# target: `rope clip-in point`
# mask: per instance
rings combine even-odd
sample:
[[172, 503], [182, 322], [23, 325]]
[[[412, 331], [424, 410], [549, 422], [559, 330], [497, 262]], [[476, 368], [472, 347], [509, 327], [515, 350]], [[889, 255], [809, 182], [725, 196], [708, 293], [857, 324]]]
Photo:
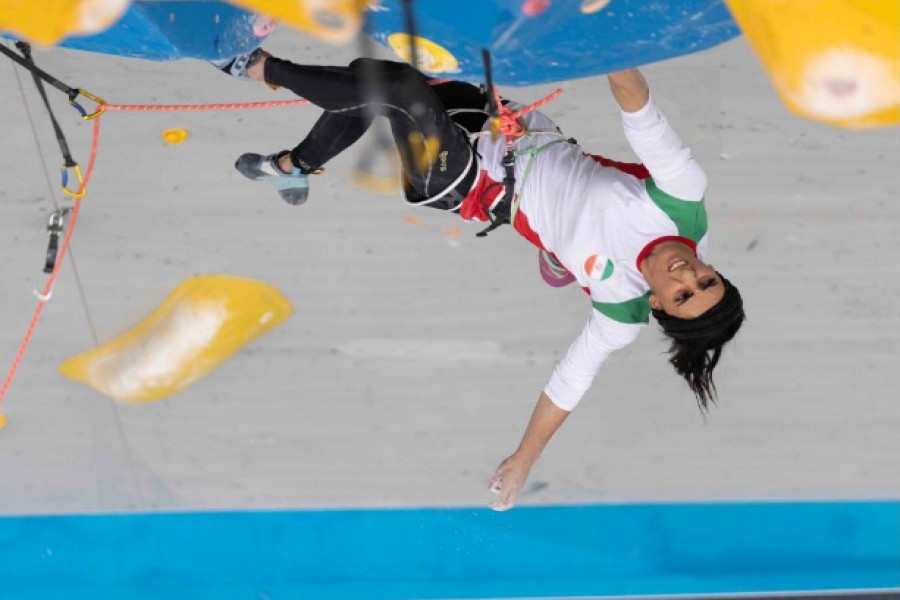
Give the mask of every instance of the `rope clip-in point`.
[[[107, 103], [105, 100], [85, 90], [79, 88], [69, 94], [69, 102], [81, 115], [84, 120], [91, 120], [97, 118], [105, 112]], [[95, 111], [89, 114], [75, 99], [80, 95], [96, 103]]]

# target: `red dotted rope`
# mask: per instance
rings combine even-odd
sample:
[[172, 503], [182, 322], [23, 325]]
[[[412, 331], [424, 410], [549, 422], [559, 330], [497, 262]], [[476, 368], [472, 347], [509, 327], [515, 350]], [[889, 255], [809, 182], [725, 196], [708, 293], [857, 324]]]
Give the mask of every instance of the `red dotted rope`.
[[216, 104], [186, 105], [126, 105], [102, 104], [98, 106], [99, 111], [93, 119], [93, 135], [89, 160], [85, 175], [74, 195], [75, 199], [69, 223], [59, 249], [54, 267], [47, 280], [31, 319], [8, 372], [0, 389], [0, 404], [1, 404], [17, 372], [43, 310], [52, 294], [53, 288], [71, 241], [79, 215], [83, 196], [92, 174], [99, 144], [100, 124], [102, 112], [108, 111], [154, 112], [163, 111], [192, 111], [227, 110], [282, 107], [304, 105], [310, 102], [305, 99], [298, 100]]
[[[233, 110], [288, 107], [306, 105], [310, 104], [309, 100], [301, 98], [297, 100], [273, 101], [265, 101], [238, 103], [196, 104], [165, 104], [155, 105], [133, 104], [103, 104], [98, 107], [105, 111], [157, 112], [185, 111], [192, 112], [215, 110]], [[450, 82], [450, 79], [435, 79], [428, 80], [429, 85], [435, 86]]]
[[93, 126], [93, 134], [91, 146], [91, 153], [85, 175], [76, 192], [70, 222], [58, 251], [56, 263], [46, 282], [30, 322], [0, 391], [0, 403], [2, 403], [20, 364], [41, 314], [52, 293], [55, 282], [71, 240], [80, 210], [84, 192], [93, 172], [99, 142], [100, 120], [95, 118]]
[[157, 112], [185, 111], [192, 112], [215, 110], [231, 110], [265, 108], [274, 108], [304, 105], [309, 104], [309, 100], [299, 99], [300, 100], [235, 103], [207, 104], [188, 105], [180, 104], [145, 105], [137, 104], [124, 105], [104, 104], [100, 107], [105, 111]]

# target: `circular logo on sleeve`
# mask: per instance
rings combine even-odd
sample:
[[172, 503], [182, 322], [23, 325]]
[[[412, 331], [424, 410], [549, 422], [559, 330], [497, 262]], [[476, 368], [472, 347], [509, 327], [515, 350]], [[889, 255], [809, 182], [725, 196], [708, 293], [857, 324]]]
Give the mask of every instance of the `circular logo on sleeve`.
[[608, 279], [612, 274], [614, 270], [614, 266], [611, 260], [604, 256], [599, 254], [588, 256], [584, 263], [584, 269], [586, 276], [590, 279], [597, 281], [602, 281]]

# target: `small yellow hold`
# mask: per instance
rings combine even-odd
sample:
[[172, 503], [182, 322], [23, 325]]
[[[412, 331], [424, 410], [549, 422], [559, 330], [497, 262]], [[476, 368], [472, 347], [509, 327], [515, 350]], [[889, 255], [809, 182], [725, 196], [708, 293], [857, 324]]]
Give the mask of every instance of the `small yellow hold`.
[[162, 132], [162, 137], [167, 144], [178, 144], [183, 142], [188, 138], [189, 134], [187, 130], [183, 128], [173, 128], [171, 129], [167, 129]]
[[[255, 13], [262, 13], [326, 42], [337, 44], [345, 44], [351, 42], [360, 31], [363, 21], [363, 11], [374, 2], [361, 2], [357, 0], [230, 0], [229, 4], [235, 4]], [[262, 28], [255, 27], [254, 32], [257, 36], [266, 30]]]
[[610, 2], [610, 0], [584, 0], [581, 2], [580, 9], [581, 13], [586, 14], [594, 14], [604, 9]]
[[7, 422], [7, 417], [6, 419], [5, 415], [0, 414], [0, 429], [1, 429], [5, 426]]

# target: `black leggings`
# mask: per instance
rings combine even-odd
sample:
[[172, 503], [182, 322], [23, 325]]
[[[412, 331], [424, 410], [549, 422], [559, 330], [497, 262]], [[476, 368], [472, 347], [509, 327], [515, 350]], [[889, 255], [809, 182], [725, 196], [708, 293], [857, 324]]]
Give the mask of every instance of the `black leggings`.
[[[424, 202], [439, 197], [452, 190], [462, 190], [463, 196], [474, 179], [476, 164], [468, 136], [447, 112], [448, 108], [485, 109], [485, 96], [480, 89], [464, 82], [450, 82], [432, 86], [427, 78], [407, 64], [373, 59], [356, 59], [346, 67], [299, 65], [271, 57], [265, 64], [265, 82], [287, 88], [325, 110], [304, 140], [291, 151], [292, 162], [302, 168], [318, 168], [356, 142], [368, 129], [375, 115], [383, 115], [388, 119], [403, 167], [407, 199], [412, 202]], [[457, 119], [461, 125], [472, 131], [480, 130], [486, 116], [476, 113], [461, 113]], [[425, 143], [427, 139], [437, 140], [437, 148], [424, 153]], [[456, 208], [437, 201], [437, 208]]]

